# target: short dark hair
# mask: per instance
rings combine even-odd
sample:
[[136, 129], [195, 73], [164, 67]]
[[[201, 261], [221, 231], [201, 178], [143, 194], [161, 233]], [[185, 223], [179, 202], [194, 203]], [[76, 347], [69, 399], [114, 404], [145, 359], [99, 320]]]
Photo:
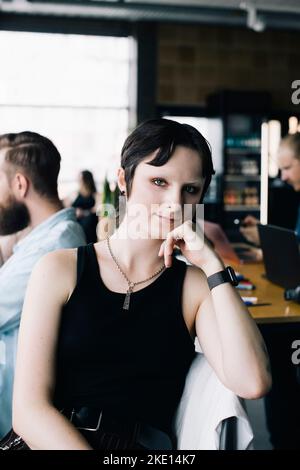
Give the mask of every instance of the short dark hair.
[[16, 168], [22, 170], [30, 180], [36, 192], [45, 197], [52, 199], [58, 199], [57, 182], [60, 166], [61, 156], [54, 144], [47, 138], [37, 133], [28, 131], [17, 133], [11, 133], [0, 135], [0, 150], [6, 150], [5, 161]]
[[183, 146], [198, 151], [202, 161], [202, 165], [203, 177], [205, 177], [204, 186], [201, 197], [201, 203], [210, 183], [212, 175], [215, 173], [213, 166], [210, 145], [201, 133], [191, 125], [179, 123], [171, 120], [161, 118], [159, 119], [151, 119], [140, 124], [127, 138], [123, 146], [121, 153], [121, 166], [125, 172], [125, 178], [127, 193], [128, 197], [131, 191], [133, 179], [136, 168], [141, 161], [157, 150], [155, 157], [147, 164], [155, 166], [162, 166], [171, 158], [177, 146]]

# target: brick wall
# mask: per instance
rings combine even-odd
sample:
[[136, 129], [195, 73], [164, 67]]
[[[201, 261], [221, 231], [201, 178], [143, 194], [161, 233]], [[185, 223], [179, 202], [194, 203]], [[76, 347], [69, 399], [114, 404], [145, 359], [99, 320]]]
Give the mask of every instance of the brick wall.
[[163, 24], [159, 26], [158, 79], [158, 104], [191, 105], [204, 105], [206, 95], [221, 89], [248, 90], [261, 90], [271, 92], [273, 103], [275, 108], [296, 110], [296, 106], [291, 103], [291, 84], [293, 80], [300, 79], [300, 32], [286, 31], [266, 31], [262, 33], [257, 33], [247, 29], [197, 25], [181, 25]]

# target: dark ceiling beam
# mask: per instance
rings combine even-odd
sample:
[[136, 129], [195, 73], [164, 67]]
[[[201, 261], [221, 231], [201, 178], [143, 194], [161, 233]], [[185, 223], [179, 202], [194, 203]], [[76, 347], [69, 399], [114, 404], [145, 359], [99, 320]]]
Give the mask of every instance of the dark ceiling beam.
[[[42, 2], [38, 0], [28, 1], [11, 1], [3, 0], [0, 3], [0, 13], [5, 14], [51, 16], [96, 19], [103, 19], [133, 22], [143, 21], [144, 22], [173, 22], [207, 24], [223, 25], [245, 27], [247, 22], [247, 12], [239, 8], [220, 8], [218, 7], [210, 8], [191, 6], [187, 5], [183, 2], [184, 6], [153, 3], [128, 3], [121, 0], [115, 1], [59, 1], [46, 1]], [[286, 29], [300, 29], [300, 4], [299, 7], [299, 14], [295, 13], [277, 12], [260, 9], [259, 14], [265, 22], [267, 28]]]

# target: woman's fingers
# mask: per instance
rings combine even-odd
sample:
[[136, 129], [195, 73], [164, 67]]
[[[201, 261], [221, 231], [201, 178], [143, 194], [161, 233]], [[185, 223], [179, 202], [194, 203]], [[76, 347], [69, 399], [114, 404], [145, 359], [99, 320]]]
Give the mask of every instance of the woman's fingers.
[[166, 267], [170, 267], [172, 263], [171, 261], [172, 257], [173, 247], [169, 239], [166, 239], [162, 244], [159, 251], [159, 256], [164, 256], [164, 263]]
[[161, 244], [159, 251], [158, 256], [162, 256], [164, 251], [164, 247], [165, 241]]
[[165, 266], [169, 268], [172, 264], [172, 256], [175, 244], [182, 246], [182, 243], [188, 243], [189, 248], [194, 249], [194, 244], [198, 250], [199, 248], [199, 241], [196, 236], [195, 225], [190, 221], [188, 221], [173, 230], [174, 231], [169, 232], [166, 238], [160, 247], [158, 255], [160, 256], [164, 256]]
[[172, 264], [172, 256], [174, 248], [174, 247], [178, 241], [178, 240], [182, 239], [182, 237], [180, 233], [176, 231], [171, 231], [167, 236], [166, 240], [164, 240], [164, 241], [160, 247], [158, 255], [160, 256], [164, 256], [164, 262], [166, 267], [170, 267]]
[[173, 234], [169, 234], [166, 241], [164, 253], [165, 263], [166, 267], [170, 267], [172, 264], [172, 256], [174, 248], [175, 242], [176, 244], [176, 239], [174, 235]]

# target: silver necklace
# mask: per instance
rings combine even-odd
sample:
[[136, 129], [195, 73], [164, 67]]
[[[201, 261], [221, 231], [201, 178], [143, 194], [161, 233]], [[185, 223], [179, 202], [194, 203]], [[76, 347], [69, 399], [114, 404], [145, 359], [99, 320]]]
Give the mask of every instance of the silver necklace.
[[139, 284], [144, 283], [150, 280], [161, 272], [167, 267], [163, 263], [163, 266], [151, 276], [144, 280], [136, 282], [131, 282], [128, 278], [126, 274], [124, 273], [116, 259], [111, 250], [110, 242], [109, 241], [109, 237], [106, 238], [109, 251], [111, 256], [118, 268], [121, 273], [126, 280], [128, 284], [128, 288], [123, 305], [123, 309], [128, 310], [129, 310], [130, 300], [130, 296], [133, 291], [134, 287]]

